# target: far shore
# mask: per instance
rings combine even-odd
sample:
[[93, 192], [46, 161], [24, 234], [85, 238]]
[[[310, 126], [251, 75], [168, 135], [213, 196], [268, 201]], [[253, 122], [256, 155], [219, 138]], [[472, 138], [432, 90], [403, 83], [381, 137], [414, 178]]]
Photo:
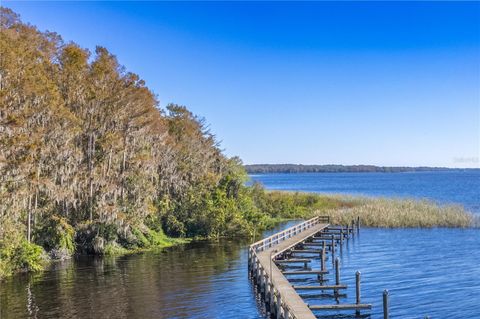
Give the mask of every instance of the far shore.
[[251, 164], [247, 165], [243, 165], [248, 174], [279, 174], [316, 173], [394, 173], [417, 172], [421, 172], [472, 171], [480, 171], [480, 168], [464, 168], [417, 166], [387, 166], [365, 165], [342, 165], [338, 164], [316, 165], [290, 164]]

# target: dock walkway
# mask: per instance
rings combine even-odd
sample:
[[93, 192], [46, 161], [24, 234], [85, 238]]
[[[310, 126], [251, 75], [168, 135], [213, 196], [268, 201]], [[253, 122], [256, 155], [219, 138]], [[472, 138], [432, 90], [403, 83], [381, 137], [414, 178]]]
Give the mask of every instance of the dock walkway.
[[[282, 319], [315, 319], [316, 317], [312, 310], [339, 310], [352, 309], [359, 313], [360, 309], [370, 309], [372, 305], [360, 303], [360, 273], [357, 271], [356, 294], [356, 303], [352, 304], [308, 305], [295, 290], [333, 290], [335, 295], [338, 296], [338, 290], [348, 288], [340, 283], [339, 260], [335, 259], [335, 285], [293, 286], [285, 276], [290, 275], [317, 275], [320, 282], [325, 282], [324, 275], [328, 273], [325, 266], [325, 258], [328, 249], [333, 261], [337, 244], [341, 247], [344, 237], [354, 236], [354, 220], [351, 227], [347, 226], [339, 228], [330, 226], [329, 216], [318, 216], [250, 245], [248, 253], [248, 266], [251, 277], [256, 284], [264, 302], [267, 311], [271, 318]], [[299, 253], [316, 254], [321, 262], [321, 269], [314, 270], [308, 267], [312, 257], [291, 257]], [[324, 239], [319, 250], [307, 249], [301, 249], [314, 239], [320, 239]], [[304, 264], [303, 270], [294, 271], [283, 271], [287, 265]], [[357, 232], [359, 229], [359, 223], [357, 219]]]
[[297, 234], [292, 237], [288, 238], [276, 245], [257, 253], [258, 259], [261, 264], [264, 265], [267, 276], [271, 275], [274, 287], [280, 292], [285, 301], [288, 301], [288, 306], [290, 313], [295, 315], [295, 318], [315, 319], [316, 318], [308, 306], [298, 294], [276, 265], [274, 262], [270, 262], [272, 258], [274, 258], [289, 249], [304, 241], [305, 239], [319, 232], [327, 227], [328, 223], [319, 223]]

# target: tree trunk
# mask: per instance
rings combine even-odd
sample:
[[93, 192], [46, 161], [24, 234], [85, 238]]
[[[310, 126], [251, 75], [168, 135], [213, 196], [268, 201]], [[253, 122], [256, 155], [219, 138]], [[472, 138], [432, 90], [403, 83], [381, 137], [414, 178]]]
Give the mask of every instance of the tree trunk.
[[91, 222], [93, 219], [93, 156], [95, 148], [95, 138], [94, 133], [90, 133], [89, 144], [89, 218]]
[[28, 198], [28, 210], [27, 227], [27, 238], [28, 242], [31, 242], [31, 195], [29, 195]]
[[124, 175], [125, 175], [126, 164], [126, 160], [127, 142], [127, 138], [125, 134], [124, 140], [123, 157], [122, 162], [121, 179], [122, 177], [121, 186], [122, 184], [121, 193], [121, 199], [124, 200], [125, 186], [125, 179]]

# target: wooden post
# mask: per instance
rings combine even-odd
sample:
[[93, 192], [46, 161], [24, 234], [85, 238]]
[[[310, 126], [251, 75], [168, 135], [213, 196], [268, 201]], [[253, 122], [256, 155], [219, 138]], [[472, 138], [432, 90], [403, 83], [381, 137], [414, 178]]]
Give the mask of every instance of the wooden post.
[[[337, 286], [340, 285], [340, 273], [339, 258], [337, 257], [334, 262], [335, 268], [335, 283]], [[338, 289], [334, 289], [334, 294], [336, 299], [338, 295]]]
[[282, 297], [278, 294], [276, 297], [277, 302], [276, 307], [276, 319], [281, 319], [282, 314], [281, 311], [282, 313], [282, 309], [281, 302], [282, 304], [281, 298]]
[[271, 312], [270, 295], [270, 284], [269, 279], [266, 275], [265, 277], [265, 281], [266, 279], [265, 286], [265, 308], [267, 313]]
[[320, 260], [321, 264], [321, 270], [324, 271], [325, 269], [325, 250], [323, 249], [321, 249], [321, 254], [320, 252], [321, 258]]
[[360, 230], [360, 218], [361, 217], [357, 216], [357, 230], [358, 234]]
[[265, 284], [264, 272], [263, 267], [260, 271], [260, 289], [261, 295], [265, 300], [265, 289], [264, 282]]
[[340, 274], [339, 259], [338, 256], [335, 260], [335, 281], [336, 285], [340, 285]]
[[252, 262], [251, 260], [252, 266], [251, 275], [254, 281], [255, 281], [255, 276], [256, 266], [255, 259], [252, 255]]
[[354, 231], [355, 221], [356, 220], [352, 219], [352, 224], [351, 228], [352, 238], [354, 235]]
[[[341, 226], [340, 239], [340, 245], [342, 248], [343, 244], [343, 234], [344, 234], [343, 230], [343, 226]], [[347, 230], [348, 232], [348, 229]]]
[[326, 247], [326, 243], [324, 239], [322, 242], [322, 248], [325, 252]]
[[[358, 270], [356, 273], [356, 304], [360, 304], [361, 302], [361, 289], [360, 284], [361, 274]], [[356, 312], [357, 315], [359, 315], [361, 310], [357, 309]]]
[[32, 218], [31, 217], [32, 213], [31, 204], [31, 196], [29, 196], [28, 199], [28, 209], [27, 226], [27, 238], [28, 242], [31, 242], [31, 222]]
[[334, 237], [336, 236], [332, 235], [331, 236], [331, 244], [332, 256], [335, 252], [335, 239]]
[[389, 309], [388, 311], [389, 305], [389, 295], [388, 290], [384, 290], [383, 295], [383, 307], [384, 319], [388, 319], [389, 317]]
[[271, 314], [273, 314], [275, 310], [274, 297], [274, 288], [273, 283], [270, 278], [269, 291], [269, 310]]

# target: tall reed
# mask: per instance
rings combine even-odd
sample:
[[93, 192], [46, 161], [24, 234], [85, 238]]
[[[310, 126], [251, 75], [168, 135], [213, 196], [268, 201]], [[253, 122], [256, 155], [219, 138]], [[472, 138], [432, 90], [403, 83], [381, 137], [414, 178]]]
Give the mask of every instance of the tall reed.
[[[373, 198], [351, 198], [352, 205], [338, 208], [317, 211], [317, 214], [325, 214], [330, 216], [333, 224], [350, 224], [353, 219], [360, 217], [363, 226], [395, 228], [398, 227], [422, 227], [426, 228], [437, 227], [476, 227], [480, 226], [480, 218], [468, 212], [461, 205], [440, 205], [427, 200], [403, 199]], [[349, 200], [339, 196], [344, 202]]]

